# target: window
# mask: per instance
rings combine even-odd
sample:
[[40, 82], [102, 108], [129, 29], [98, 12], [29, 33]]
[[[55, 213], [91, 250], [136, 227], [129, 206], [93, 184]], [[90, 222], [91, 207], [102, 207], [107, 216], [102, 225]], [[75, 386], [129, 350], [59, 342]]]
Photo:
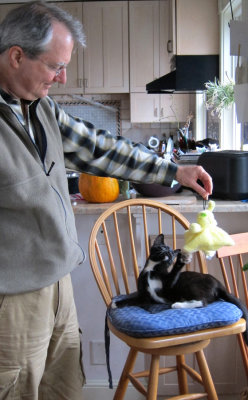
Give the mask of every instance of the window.
[[[225, 82], [228, 79], [235, 81], [235, 71], [237, 63], [237, 56], [230, 56], [230, 32], [229, 23], [232, 17], [236, 20], [241, 19], [242, 13], [242, 0], [230, 0], [221, 11], [220, 15], [221, 17], [220, 29], [221, 33], [220, 53], [220, 78], [221, 82]], [[237, 124], [235, 109], [235, 105], [227, 110], [223, 110], [220, 126], [220, 145], [222, 149], [234, 149], [239, 150], [241, 147], [241, 124]], [[232, 10], [230, 9], [232, 4]], [[233, 17], [232, 15], [233, 10]]]

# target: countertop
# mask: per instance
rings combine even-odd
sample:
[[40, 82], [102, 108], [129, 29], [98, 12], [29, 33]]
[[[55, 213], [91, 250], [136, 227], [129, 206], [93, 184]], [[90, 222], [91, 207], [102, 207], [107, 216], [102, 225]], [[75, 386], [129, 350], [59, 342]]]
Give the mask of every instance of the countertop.
[[[193, 213], [198, 212], [203, 209], [203, 203], [202, 199], [188, 190], [183, 190], [182, 192], [171, 196], [155, 198], [150, 198], [152, 199], [170, 205], [180, 212], [183, 213]], [[90, 215], [100, 215], [104, 211], [110, 207], [114, 203], [89, 203], [84, 200], [71, 196], [71, 200], [73, 209], [75, 215], [79, 215], [83, 214]], [[214, 199], [215, 205], [214, 212], [233, 213], [248, 212], [248, 202], [237, 201], [229, 200], [222, 200]], [[126, 200], [121, 194], [115, 202]]]

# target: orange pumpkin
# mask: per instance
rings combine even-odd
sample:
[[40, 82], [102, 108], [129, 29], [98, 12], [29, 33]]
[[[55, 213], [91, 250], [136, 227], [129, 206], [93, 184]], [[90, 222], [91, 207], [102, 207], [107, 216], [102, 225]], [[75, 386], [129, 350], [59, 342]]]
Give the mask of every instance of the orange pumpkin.
[[87, 174], [81, 173], [79, 177], [79, 190], [81, 194], [85, 200], [91, 203], [98, 203], [113, 202], [118, 198], [119, 194], [119, 185], [118, 180], [114, 178], [104, 177], [100, 177]]

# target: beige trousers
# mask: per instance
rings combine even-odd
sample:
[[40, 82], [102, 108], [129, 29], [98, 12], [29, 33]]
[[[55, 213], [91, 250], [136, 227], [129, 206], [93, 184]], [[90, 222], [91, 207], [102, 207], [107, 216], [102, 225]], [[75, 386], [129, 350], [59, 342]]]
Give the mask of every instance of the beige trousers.
[[0, 400], [82, 400], [82, 386], [84, 382], [84, 376], [81, 363], [81, 348], [77, 318], [70, 275], [69, 274], [57, 283], [37, 291], [18, 295], [0, 295]]

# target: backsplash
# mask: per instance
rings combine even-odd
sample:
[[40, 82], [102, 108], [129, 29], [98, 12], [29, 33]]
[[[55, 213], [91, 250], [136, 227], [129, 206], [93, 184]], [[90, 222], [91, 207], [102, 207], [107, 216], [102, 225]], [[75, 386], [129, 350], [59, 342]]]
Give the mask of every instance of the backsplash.
[[60, 104], [66, 112], [76, 117], [82, 118], [84, 120], [92, 123], [96, 127], [100, 129], [104, 129], [109, 131], [115, 135], [120, 135], [120, 101], [100, 101], [96, 102], [92, 101], [87, 102], [84, 100], [74, 100], [70, 101], [59, 101]]
[[[138, 123], [132, 124], [130, 121], [130, 99], [129, 94], [107, 94], [103, 95], [99, 95], [71, 96], [67, 95], [63, 96], [53, 96], [63, 107], [66, 111], [76, 116], [78, 116], [93, 123], [97, 128], [106, 129], [115, 135], [122, 135], [130, 139], [135, 142], [141, 142], [146, 144], [151, 136], [157, 136], [159, 139], [168, 138], [172, 135], [175, 141], [177, 139], [178, 123]], [[193, 124], [189, 129], [194, 131], [194, 119]], [[183, 127], [181, 123], [179, 127]]]

